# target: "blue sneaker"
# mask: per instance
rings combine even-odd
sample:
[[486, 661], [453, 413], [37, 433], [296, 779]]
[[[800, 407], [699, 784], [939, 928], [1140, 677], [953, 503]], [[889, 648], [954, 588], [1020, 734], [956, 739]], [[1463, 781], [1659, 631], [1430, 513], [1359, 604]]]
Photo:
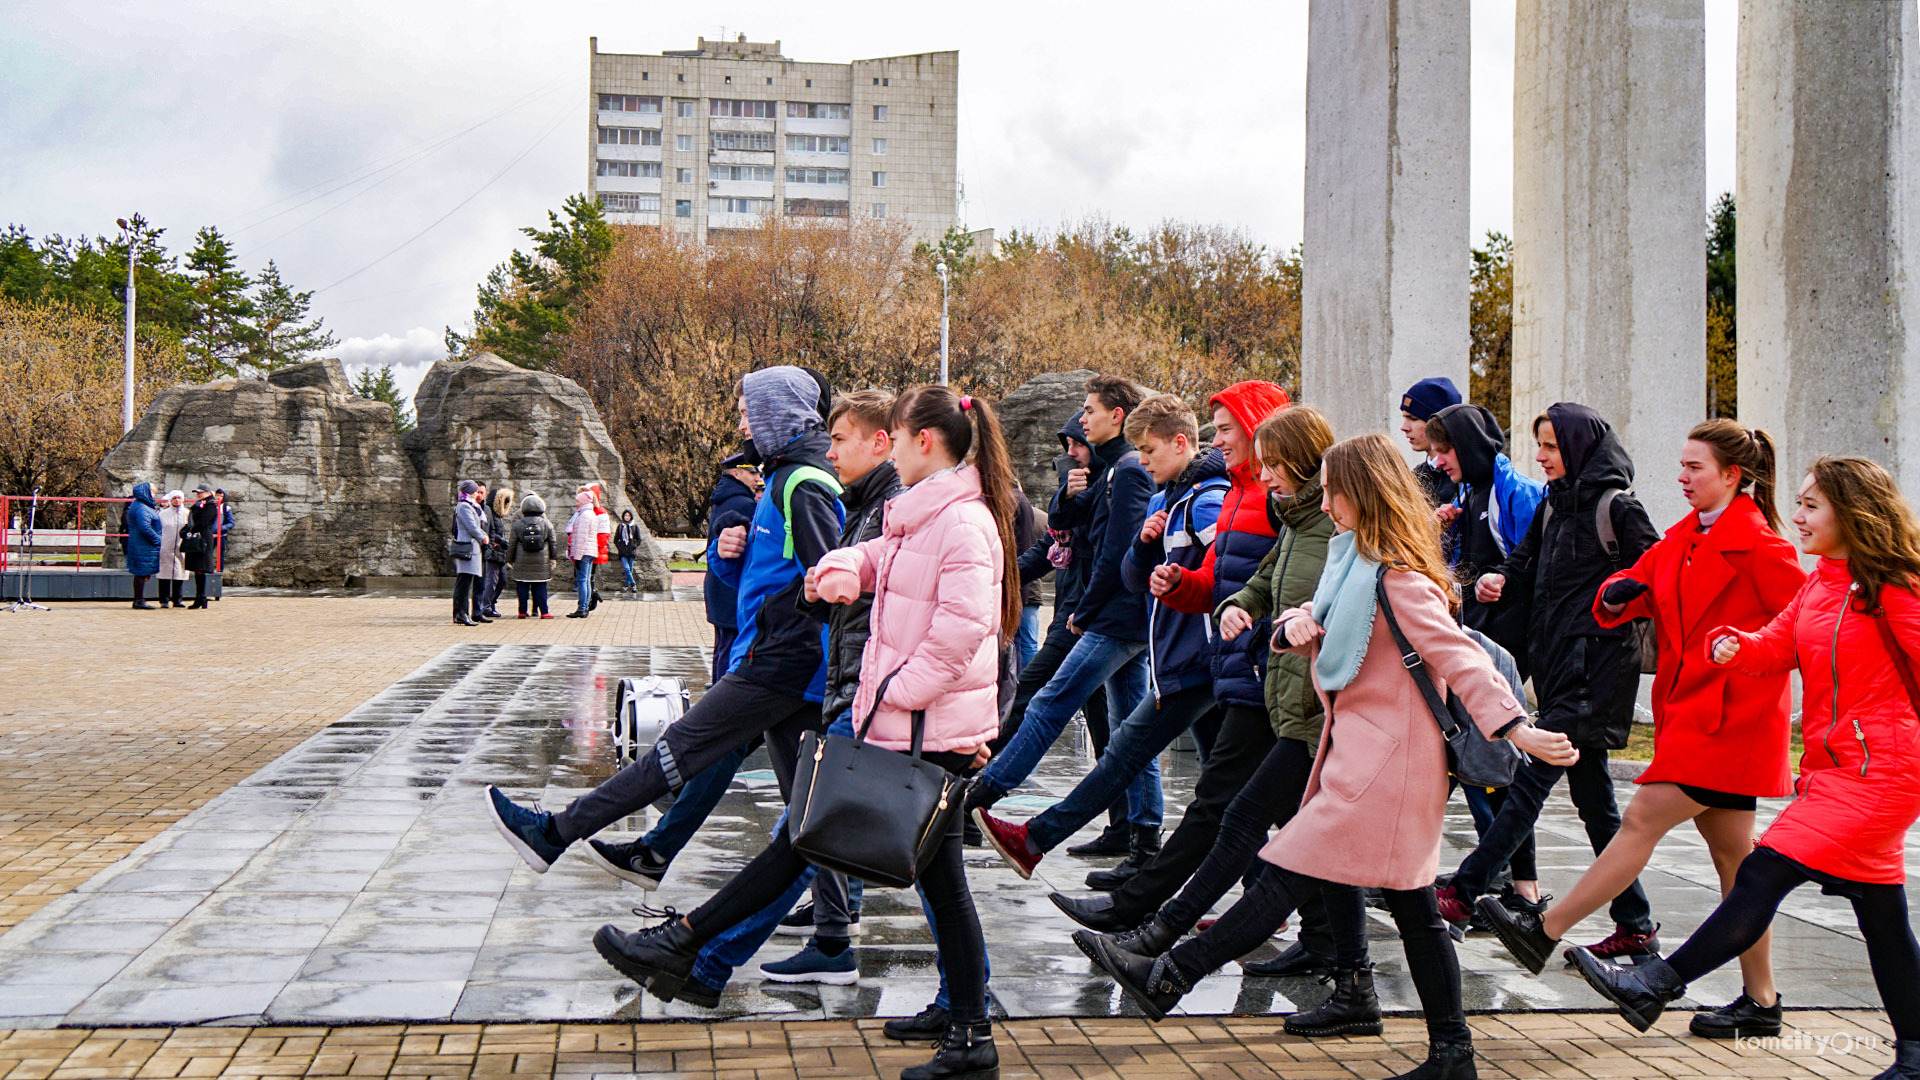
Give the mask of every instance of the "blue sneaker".
[[489, 786], [487, 790], [489, 812], [499, 832], [535, 872], [544, 874], [565, 851], [565, 845], [556, 846], [547, 840], [546, 826], [553, 815], [545, 811], [524, 808], [504, 796], [497, 787]]
[[829, 957], [818, 949], [817, 939], [811, 941], [796, 955], [784, 960], [763, 964], [760, 969], [767, 980], [785, 983], [813, 983], [835, 985], [850, 985], [858, 983], [859, 975], [857, 959], [851, 947], [844, 949], [836, 956]]

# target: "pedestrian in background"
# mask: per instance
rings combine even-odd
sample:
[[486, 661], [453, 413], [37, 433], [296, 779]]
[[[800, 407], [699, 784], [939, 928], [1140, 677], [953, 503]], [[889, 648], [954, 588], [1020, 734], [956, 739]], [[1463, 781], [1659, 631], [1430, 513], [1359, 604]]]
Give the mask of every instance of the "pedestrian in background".
[[158, 571], [163, 530], [160, 516], [149, 482], [135, 484], [132, 493], [133, 501], [128, 504], [123, 531], [127, 568], [133, 579], [133, 609], [151, 610], [152, 606], [144, 600], [145, 585]]
[[217, 570], [215, 554], [220, 516], [220, 511], [214, 500], [214, 493], [210, 485], [203, 483], [194, 489], [195, 500], [189, 507], [182, 545], [184, 569], [193, 575], [195, 599], [191, 607], [195, 609], [206, 609], [208, 605], [206, 575]]
[[502, 485], [494, 491], [487, 505], [487, 523], [491, 542], [486, 552], [485, 571], [482, 594], [482, 611], [488, 618], [497, 619], [502, 617], [498, 609], [498, 599], [508, 580], [509, 549], [516, 520], [514, 490]]
[[624, 576], [624, 589], [630, 592], [638, 592], [634, 572], [634, 561], [636, 557], [641, 535], [640, 529], [634, 522], [632, 510], [623, 511], [620, 525], [616, 527], [613, 538]]
[[157, 575], [160, 582], [160, 607], [183, 608], [182, 591], [186, 573], [183, 555], [180, 549], [180, 536], [187, 522], [187, 513], [182, 492], [176, 489], [168, 492], [159, 514], [161, 529]]
[[583, 487], [575, 494], [575, 508], [567, 527], [567, 556], [573, 563], [574, 576], [573, 580], [578, 602], [576, 611], [568, 614], [568, 618], [587, 618], [591, 609], [592, 573], [598, 550], [598, 528], [592, 493]]
[[482, 609], [480, 591], [486, 549], [490, 542], [483, 509], [480, 503], [482, 489], [476, 481], [466, 480], [461, 483], [455, 507], [453, 546], [456, 576], [453, 617], [456, 624], [469, 626], [491, 622]]
[[235, 525], [235, 518], [231, 506], [227, 501], [224, 489], [215, 489], [215, 501], [220, 510], [220, 525], [215, 557], [215, 572], [223, 572], [225, 559], [231, 555], [231, 533]]
[[513, 532], [509, 558], [517, 596], [518, 618], [534, 616], [544, 619], [552, 618], [548, 608], [551, 563], [559, 557], [552, 524], [546, 519], [546, 505], [538, 495], [530, 493], [520, 501], [521, 516]]

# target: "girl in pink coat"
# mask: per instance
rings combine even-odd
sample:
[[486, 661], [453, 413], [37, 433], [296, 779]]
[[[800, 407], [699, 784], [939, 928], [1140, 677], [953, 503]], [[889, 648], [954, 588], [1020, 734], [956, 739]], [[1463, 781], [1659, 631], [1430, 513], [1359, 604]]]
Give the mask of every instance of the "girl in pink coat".
[[[999, 642], [1015, 633], [1023, 609], [1012, 529], [1016, 502], [1009, 455], [996, 418], [985, 402], [929, 385], [904, 392], [892, 409], [893, 460], [906, 489], [888, 503], [881, 537], [825, 555], [807, 577], [806, 598], [843, 603], [872, 592], [871, 633], [863, 657], [853, 717], [869, 722], [867, 741], [897, 751], [909, 751], [912, 712], [925, 711], [923, 757], [957, 775], [983, 762], [1000, 723], [997, 698]], [[987, 1011], [984, 939], [963, 871], [962, 817], [956, 814], [935, 856], [918, 880], [932, 913], [941, 964], [948, 980], [951, 1025], [932, 1061], [903, 1070], [901, 1080], [993, 1080], [999, 1072]], [[669, 997], [689, 975], [702, 944], [771, 903], [799, 877], [806, 865], [782, 828], [765, 850], [699, 909], [633, 935], [605, 926], [595, 939], [602, 955], [623, 973]]]
[[1487, 738], [1508, 738], [1520, 749], [1558, 766], [1578, 760], [1567, 736], [1535, 728], [1485, 651], [1460, 628], [1453, 616], [1459, 602], [1441, 552], [1439, 530], [1414, 475], [1386, 436], [1371, 433], [1335, 445], [1326, 454], [1322, 470], [1323, 505], [1337, 527], [1312, 605], [1277, 615], [1274, 633], [1310, 659], [1314, 682], [1327, 718], [1299, 810], [1259, 854], [1271, 867], [1212, 928], [1155, 959], [1131, 954], [1111, 938], [1094, 938], [1094, 958], [1155, 1018], [1164, 1015], [1199, 978], [1265, 942], [1275, 924], [1269, 911], [1298, 908], [1300, 898], [1318, 892], [1336, 941], [1336, 994], [1370, 991], [1361, 887], [1379, 887], [1399, 929], [1428, 1026], [1430, 1054], [1407, 1078], [1460, 1080], [1476, 1076], [1470, 1031], [1464, 1018], [1458, 962], [1434, 892], [1449, 784], [1445, 741], [1379, 610], [1377, 584], [1382, 584], [1393, 613], [1441, 695], [1457, 693]]
[[1759, 941], [1788, 893], [1808, 882], [1851, 901], [1896, 1039], [1894, 1064], [1879, 1078], [1920, 1078], [1920, 949], [1908, 920], [1904, 850], [1908, 831], [1920, 816], [1920, 725], [1914, 669], [1920, 646], [1920, 524], [1888, 472], [1866, 458], [1848, 457], [1817, 460], [1799, 491], [1794, 521], [1803, 551], [1821, 562], [1789, 606], [1757, 633], [1719, 625], [1705, 636], [1711, 662], [1753, 678], [1784, 676], [1797, 667], [1803, 679], [1805, 745], [1792, 801], [1754, 843], [1721, 904], [1673, 955], [1624, 969], [1576, 948], [1571, 957], [1589, 983], [1615, 1003], [1629, 1022], [1644, 1032], [1688, 983], [1727, 963]]

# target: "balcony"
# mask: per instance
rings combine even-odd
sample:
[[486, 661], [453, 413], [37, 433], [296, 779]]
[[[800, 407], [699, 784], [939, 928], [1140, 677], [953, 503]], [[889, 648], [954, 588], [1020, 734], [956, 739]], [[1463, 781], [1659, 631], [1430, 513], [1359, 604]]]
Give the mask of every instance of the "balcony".
[[660, 193], [662, 181], [659, 177], [595, 176], [595, 191], [608, 192], [633, 192], [655, 194]]
[[627, 144], [597, 144], [596, 149], [597, 160], [657, 162], [662, 161], [662, 148], [658, 146], [647, 146]]
[[850, 184], [844, 183], [834, 184], [796, 183], [790, 182], [784, 186], [784, 194], [789, 199], [804, 199], [845, 202], [850, 200]]
[[785, 122], [785, 130], [789, 133], [843, 136], [851, 136], [852, 121], [848, 120], [840, 120], [797, 118], [788, 118]]
[[609, 111], [602, 110], [596, 112], [597, 124], [602, 127], [650, 128], [658, 129], [662, 127], [663, 113], [652, 113]]
[[774, 195], [774, 184], [770, 181], [709, 180], [708, 185], [708, 194], [715, 196], [761, 198], [771, 199]]
[[723, 117], [715, 116], [708, 118], [708, 126], [711, 131], [764, 132], [771, 133], [776, 130], [776, 120], [772, 118]]
[[769, 166], [773, 164], [774, 154], [773, 150], [759, 151], [737, 150], [709, 150], [707, 159], [711, 165], [744, 165]]
[[789, 150], [784, 156], [784, 165], [799, 167], [825, 167], [850, 169], [852, 155], [848, 153], [827, 153], [796, 151]]
[[751, 229], [761, 227], [764, 215], [744, 213], [709, 212], [707, 216], [707, 226], [709, 230], [724, 229]]
[[661, 224], [661, 214], [656, 212], [632, 213], [609, 211], [605, 211], [605, 217], [611, 224], [629, 226], [657, 226]]

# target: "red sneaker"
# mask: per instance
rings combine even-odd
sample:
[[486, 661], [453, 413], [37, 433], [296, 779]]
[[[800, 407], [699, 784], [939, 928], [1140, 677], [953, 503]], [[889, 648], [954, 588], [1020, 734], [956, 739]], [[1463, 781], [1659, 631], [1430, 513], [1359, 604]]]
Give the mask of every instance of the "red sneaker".
[[1639, 958], [1658, 955], [1660, 947], [1656, 926], [1653, 930], [1645, 932], [1633, 931], [1620, 926], [1604, 940], [1588, 948], [1593, 955], [1611, 961]]
[[1210, 930], [1218, 921], [1216, 918], [1203, 918], [1195, 924], [1194, 932], [1197, 934], [1203, 934]]
[[552, 619], [556, 617], [550, 613], [542, 613], [538, 618], [545, 619]]
[[1033, 870], [1041, 859], [1040, 855], [1032, 854], [1028, 842], [1028, 828], [1025, 823], [1013, 824], [991, 816], [984, 808], [976, 808], [971, 812], [987, 843], [999, 854], [1003, 861], [1023, 879], [1030, 879]]
[[1456, 925], [1468, 923], [1472, 916], [1472, 905], [1449, 883], [1435, 888], [1437, 904], [1443, 920]]
[[517, 615], [517, 618], [522, 619], [526, 619], [530, 617], [528, 614], [522, 613]]

